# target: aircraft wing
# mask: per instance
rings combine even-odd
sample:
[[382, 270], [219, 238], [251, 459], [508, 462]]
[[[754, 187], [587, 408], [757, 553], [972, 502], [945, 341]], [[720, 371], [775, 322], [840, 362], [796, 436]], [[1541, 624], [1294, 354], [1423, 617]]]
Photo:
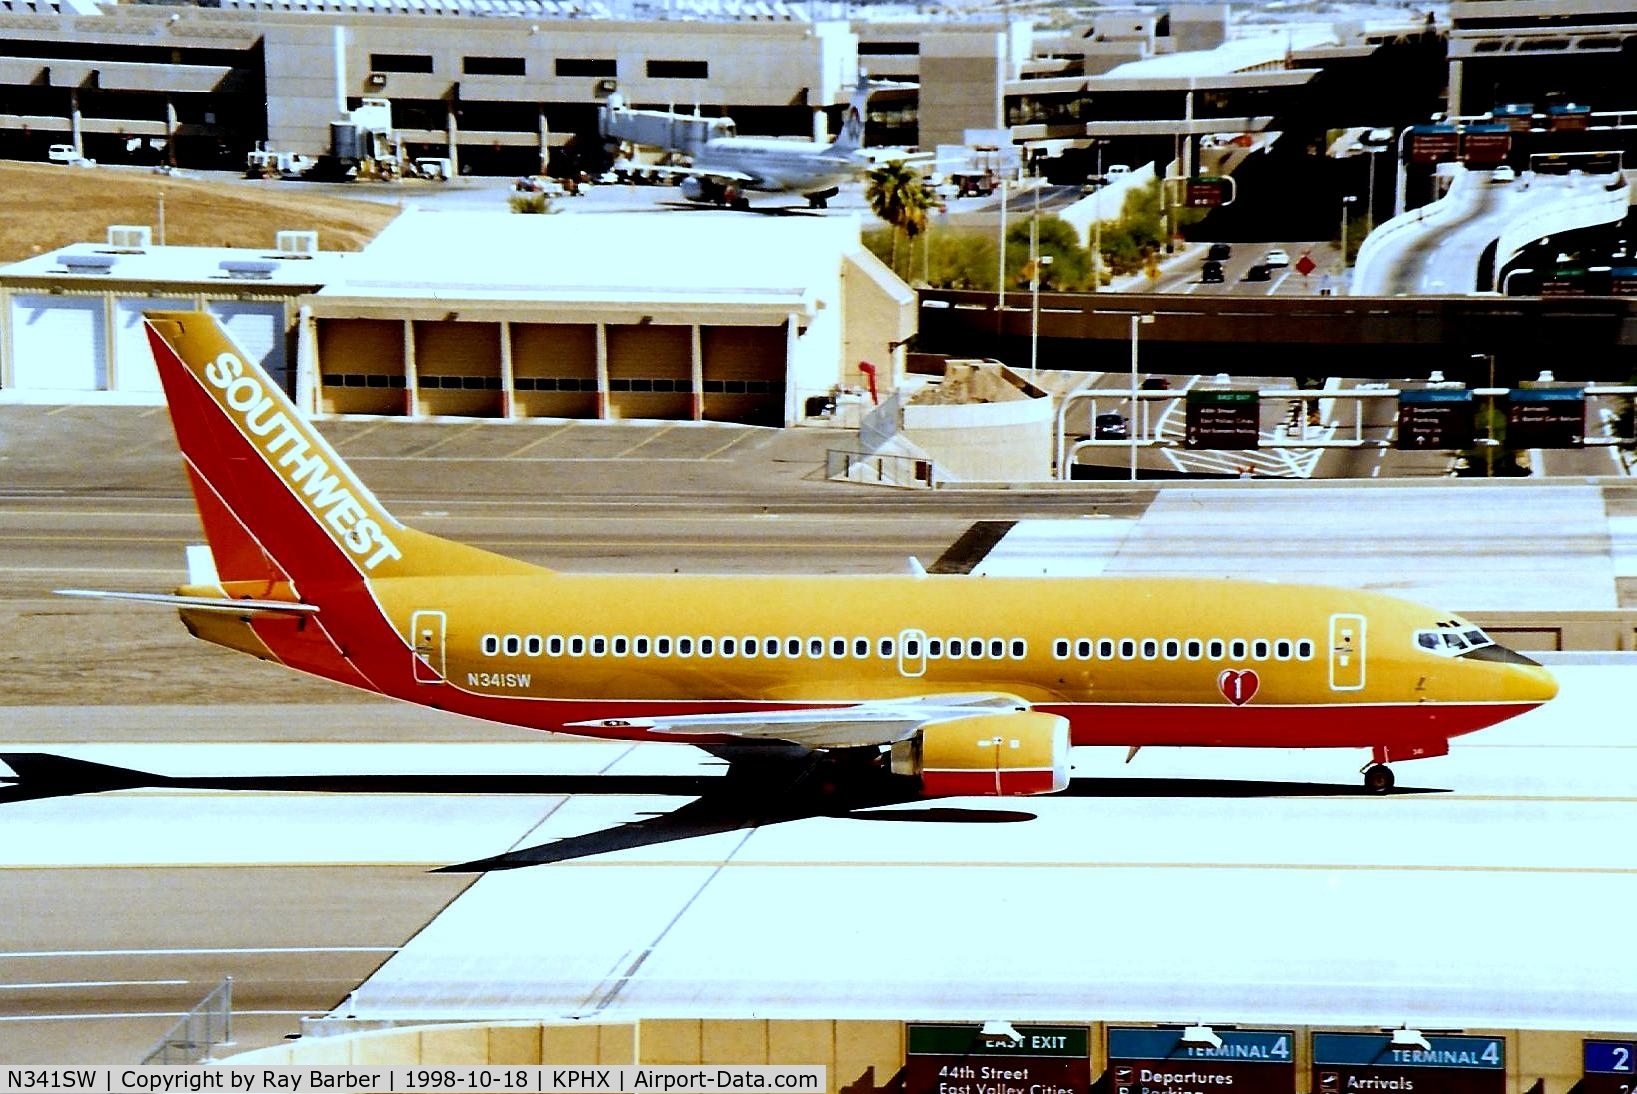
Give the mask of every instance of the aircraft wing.
[[936, 161], [937, 155], [933, 152], [914, 152], [899, 148], [861, 148], [858, 153], [868, 159], [871, 165], [878, 165], [897, 162], [913, 164], [922, 164]]
[[928, 724], [986, 713], [1007, 713], [1027, 710], [1030, 704], [1015, 696], [999, 693], [957, 693], [821, 707], [811, 706], [769, 711], [648, 718], [593, 720], [567, 724], [566, 729], [640, 728], [666, 734], [740, 738], [786, 742], [816, 750], [886, 745], [908, 739]]
[[670, 174], [703, 178], [721, 182], [728, 182], [744, 184], [759, 182], [758, 177], [742, 172], [733, 170], [709, 169], [671, 165], [663, 166], [644, 166], [642, 170], [656, 174]]

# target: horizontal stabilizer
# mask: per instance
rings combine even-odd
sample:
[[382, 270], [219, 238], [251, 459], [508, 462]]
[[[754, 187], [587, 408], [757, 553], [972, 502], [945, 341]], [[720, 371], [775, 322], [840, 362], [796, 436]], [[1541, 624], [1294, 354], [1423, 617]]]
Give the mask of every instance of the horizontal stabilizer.
[[182, 609], [220, 612], [238, 615], [253, 614], [282, 614], [305, 615], [319, 612], [317, 605], [288, 601], [225, 598], [166, 594], [76, 589], [53, 590], [58, 595], [98, 599], [124, 600]]

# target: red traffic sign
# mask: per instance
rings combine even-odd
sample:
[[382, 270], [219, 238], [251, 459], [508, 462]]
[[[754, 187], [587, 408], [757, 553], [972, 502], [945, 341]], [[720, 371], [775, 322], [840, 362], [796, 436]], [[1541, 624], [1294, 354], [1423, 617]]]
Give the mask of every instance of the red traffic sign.
[[1316, 263], [1312, 260], [1309, 254], [1304, 252], [1298, 259], [1294, 265], [1294, 269], [1300, 274], [1305, 277], [1312, 273], [1317, 267]]

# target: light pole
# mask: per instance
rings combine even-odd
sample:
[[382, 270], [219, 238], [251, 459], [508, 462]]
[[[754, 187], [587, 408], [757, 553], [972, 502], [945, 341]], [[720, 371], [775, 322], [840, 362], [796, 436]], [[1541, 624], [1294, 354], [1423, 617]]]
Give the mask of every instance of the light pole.
[[1038, 369], [1039, 309], [1039, 298], [1042, 269], [1052, 263], [1052, 255], [1037, 256], [1033, 261], [1031, 281], [1032, 303], [1030, 368], [1032, 373]]
[[1348, 217], [1349, 207], [1358, 200], [1355, 195], [1344, 195], [1341, 200], [1340, 225], [1340, 275], [1345, 279], [1348, 265], [1347, 254], [1347, 239]]
[[[1008, 196], [1008, 181], [1003, 173], [1000, 182], [1000, 205], [998, 251], [997, 291], [997, 312], [1003, 313], [1005, 308], [1006, 276], [1006, 258], [1005, 245]], [[1000, 320], [1002, 332], [1004, 330], [1004, 315]]]
[[1130, 365], [1130, 419], [1127, 424], [1129, 455], [1129, 477], [1134, 483], [1137, 479], [1137, 437], [1136, 433], [1139, 383], [1138, 367], [1139, 363], [1139, 326], [1153, 323], [1155, 318], [1153, 314], [1131, 313], [1129, 317]]

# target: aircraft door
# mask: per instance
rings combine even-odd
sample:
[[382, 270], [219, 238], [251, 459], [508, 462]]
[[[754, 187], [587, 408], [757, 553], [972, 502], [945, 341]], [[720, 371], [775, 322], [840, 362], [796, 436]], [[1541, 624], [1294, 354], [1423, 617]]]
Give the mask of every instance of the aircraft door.
[[413, 642], [413, 674], [415, 682], [425, 684], [442, 684], [445, 678], [445, 653], [446, 613], [436, 610], [418, 610], [411, 614], [411, 631]]
[[926, 670], [926, 636], [924, 631], [917, 629], [907, 629], [900, 632], [898, 639], [898, 664], [901, 675], [910, 678], [918, 678], [924, 675]]
[[1337, 691], [1361, 691], [1365, 685], [1366, 619], [1363, 615], [1339, 613], [1330, 617], [1330, 688]]

